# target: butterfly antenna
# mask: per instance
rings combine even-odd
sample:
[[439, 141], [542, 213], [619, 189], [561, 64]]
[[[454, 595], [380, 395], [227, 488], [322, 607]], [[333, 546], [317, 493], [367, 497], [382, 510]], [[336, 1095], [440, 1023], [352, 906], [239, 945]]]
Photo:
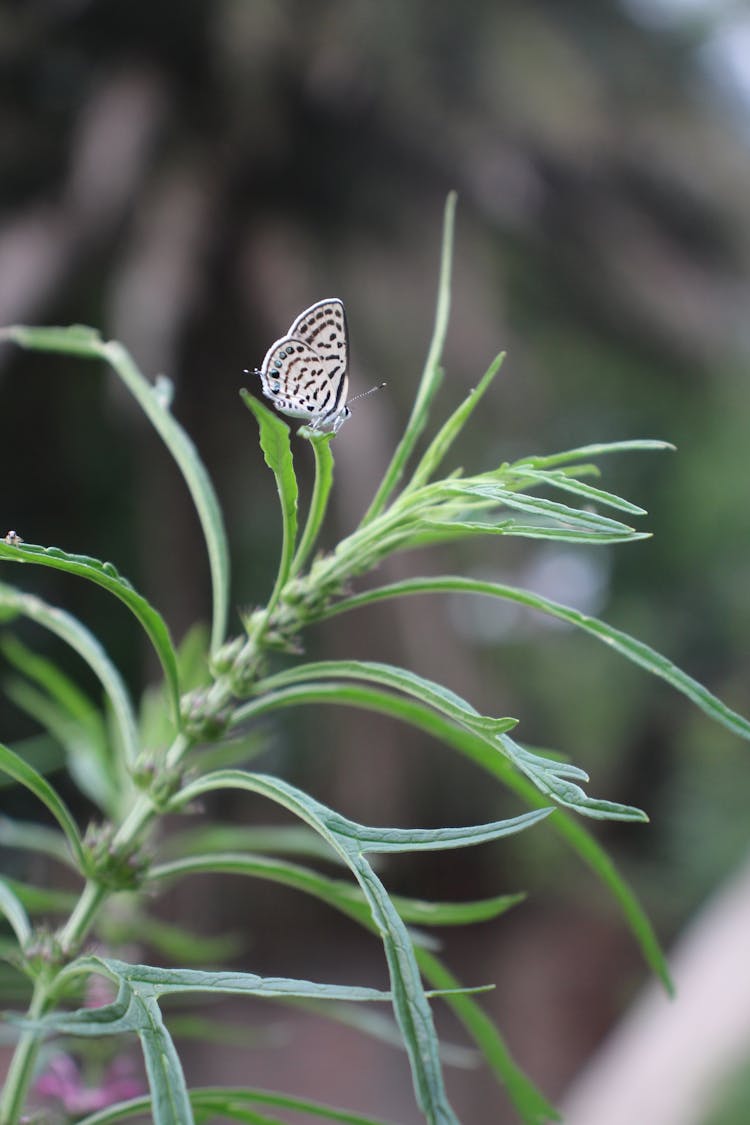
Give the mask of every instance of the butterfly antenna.
[[350, 403], [374, 393], [387, 386], [386, 381], [372, 387], [368, 390], [350, 398], [347, 402]]

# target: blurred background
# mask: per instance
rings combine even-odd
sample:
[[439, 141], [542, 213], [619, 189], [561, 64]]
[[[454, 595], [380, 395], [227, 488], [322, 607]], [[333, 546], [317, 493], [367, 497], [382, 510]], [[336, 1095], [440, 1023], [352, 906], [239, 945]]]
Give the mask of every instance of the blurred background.
[[[126, 344], [145, 373], [175, 380], [174, 410], [197, 444], [226, 509], [237, 607], [263, 602], [272, 586], [280, 532], [275, 490], [238, 388], [301, 309], [325, 296], [341, 296], [349, 312], [352, 394], [386, 379], [388, 389], [360, 403], [335, 441], [336, 483], [325, 543], [351, 529], [369, 502], [410, 410], [432, 327], [443, 203], [449, 189], [459, 192], [452, 317], [436, 424], [463, 398], [501, 348], [509, 358], [454, 455], [467, 471], [591, 442], [652, 437], [675, 443], [678, 453], [620, 455], [604, 463], [603, 486], [647, 507], [651, 540], [609, 549], [501, 541], [400, 559], [377, 577], [456, 572], [520, 584], [602, 617], [658, 648], [738, 710], [747, 713], [750, 648], [748, 457], [750, 306], [750, 15], [737, 0], [411, 0], [213, 0], [6, 0], [0, 9], [0, 323], [91, 324]], [[475, 599], [383, 604], [324, 626], [306, 638], [310, 655], [388, 660], [443, 682], [489, 714], [518, 716], [520, 739], [565, 753], [592, 773], [591, 793], [644, 806], [651, 825], [597, 829], [670, 948], [748, 856], [748, 749], [668, 689], [570, 630]], [[163, 611], [177, 640], [210, 610], [201, 534], [177, 469], [115, 379], [85, 362], [5, 349], [0, 354], [2, 516], [25, 539], [111, 560]], [[502, 920], [443, 936], [447, 962], [472, 983], [497, 982], [486, 1002], [520, 1063], [552, 1099], [564, 1099], [648, 977], [612, 900], [545, 827], [492, 847], [389, 863], [383, 874], [393, 891], [451, 900], [527, 889], [529, 900]], [[376, 824], [474, 823], [520, 811], [477, 771], [441, 746], [381, 719], [320, 708], [268, 729], [269, 753], [260, 761], [351, 816]], [[405, 1061], [397, 1052], [314, 1017], [263, 1008], [252, 1016], [258, 1050], [184, 1048], [192, 1083], [231, 1081], [282, 1088], [409, 1124], [418, 1120]], [[209, 935], [242, 934], [241, 966], [258, 973], [381, 984], [383, 968], [373, 941], [310, 900], [262, 885], [204, 880], [173, 891], [159, 909]], [[137, 627], [112, 599], [54, 571], [2, 574], [72, 611], [95, 629], [137, 693], [156, 675]], [[732, 1125], [750, 1120], [750, 1091], [741, 1036], [699, 1108], [649, 1121]], [[451, 1070], [448, 1087], [466, 1125], [517, 1120], [485, 1071]], [[213, 814], [231, 823], [270, 818], [268, 808], [224, 797]], [[34, 733], [28, 718], [0, 699], [3, 741]], [[302, 488], [310, 482], [310, 449], [294, 439]], [[47, 637], [28, 631], [27, 640], [46, 655], [62, 656]], [[709, 998], [719, 1016], [739, 985]], [[19, 812], [17, 793], [1, 791], [4, 809]]]

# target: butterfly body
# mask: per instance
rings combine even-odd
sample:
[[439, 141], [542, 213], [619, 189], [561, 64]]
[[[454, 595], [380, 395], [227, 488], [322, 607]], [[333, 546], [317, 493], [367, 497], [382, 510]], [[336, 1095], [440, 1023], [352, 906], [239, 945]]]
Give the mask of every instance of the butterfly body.
[[351, 412], [346, 403], [348, 391], [348, 334], [343, 303], [337, 297], [319, 301], [297, 317], [286, 334], [271, 345], [259, 370], [263, 394], [272, 401], [275, 407], [289, 416], [306, 420], [313, 430], [336, 433]]

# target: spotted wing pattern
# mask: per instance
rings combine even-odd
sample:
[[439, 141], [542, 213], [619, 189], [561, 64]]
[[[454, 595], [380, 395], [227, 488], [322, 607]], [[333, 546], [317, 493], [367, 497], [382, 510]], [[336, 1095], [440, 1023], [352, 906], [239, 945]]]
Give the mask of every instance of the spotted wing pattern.
[[344, 306], [338, 298], [332, 298], [317, 302], [297, 317], [286, 335], [275, 342], [268, 351], [259, 372], [264, 393], [280, 411], [292, 417], [307, 419], [312, 429], [336, 432], [350, 414], [346, 401], [348, 390], [348, 338]]

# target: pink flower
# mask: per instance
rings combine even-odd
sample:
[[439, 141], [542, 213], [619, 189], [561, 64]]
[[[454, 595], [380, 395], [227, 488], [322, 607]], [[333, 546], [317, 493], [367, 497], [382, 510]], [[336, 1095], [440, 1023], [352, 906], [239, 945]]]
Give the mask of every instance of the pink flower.
[[137, 1075], [132, 1061], [124, 1056], [116, 1058], [105, 1070], [101, 1083], [97, 1086], [85, 1086], [78, 1063], [69, 1055], [61, 1053], [52, 1058], [45, 1072], [40, 1076], [35, 1085], [35, 1091], [41, 1097], [57, 1099], [69, 1115], [80, 1115], [102, 1109], [117, 1102], [139, 1096], [145, 1092], [145, 1087]]

